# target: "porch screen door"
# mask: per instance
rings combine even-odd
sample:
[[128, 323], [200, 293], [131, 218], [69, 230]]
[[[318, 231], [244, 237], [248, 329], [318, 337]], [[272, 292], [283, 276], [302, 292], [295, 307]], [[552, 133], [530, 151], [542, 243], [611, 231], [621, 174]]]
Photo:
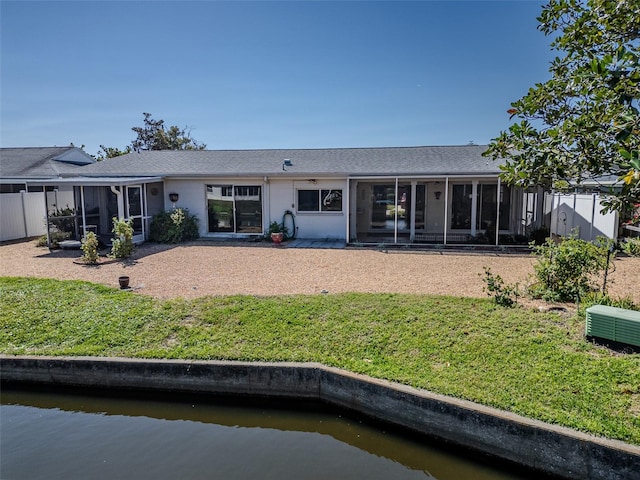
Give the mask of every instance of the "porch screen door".
[[133, 233], [133, 239], [134, 243], [144, 242], [144, 230], [145, 230], [143, 218], [142, 186], [136, 185], [134, 186], [126, 186], [126, 211], [127, 219], [132, 221]]

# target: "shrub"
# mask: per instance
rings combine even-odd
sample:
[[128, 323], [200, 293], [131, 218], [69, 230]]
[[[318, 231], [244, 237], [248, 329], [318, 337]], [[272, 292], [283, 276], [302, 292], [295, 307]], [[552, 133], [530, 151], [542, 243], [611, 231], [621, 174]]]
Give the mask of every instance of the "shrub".
[[580, 317], [584, 317], [588, 308], [594, 305], [602, 305], [609, 306], [631, 310], [640, 310], [640, 305], [636, 305], [631, 299], [627, 298], [615, 299], [599, 292], [594, 292], [584, 295], [578, 309], [578, 314]]
[[517, 304], [517, 299], [519, 292], [518, 285], [506, 285], [500, 275], [494, 275], [489, 267], [484, 267], [484, 276], [483, 280], [486, 285], [483, 289], [489, 297], [493, 297], [495, 303], [501, 306], [507, 307], [511, 307]]
[[545, 227], [541, 227], [530, 232], [530, 240], [536, 245], [541, 245], [545, 243], [550, 234], [549, 229]]
[[69, 232], [63, 232], [55, 230], [51, 230], [50, 235], [51, 245], [48, 244], [48, 240], [46, 234], [40, 237], [36, 241], [36, 247], [46, 247], [48, 246], [53, 249], [59, 248], [59, 242], [70, 239], [71, 233]]
[[198, 218], [194, 215], [189, 214], [188, 209], [177, 208], [170, 212], [162, 212], [155, 215], [152, 219], [150, 226], [150, 240], [160, 243], [178, 243], [199, 238], [199, 233]]
[[109, 256], [113, 258], [128, 258], [132, 253], [134, 248], [133, 239], [133, 229], [131, 220], [127, 221], [121, 219], [113, 218], [113, 228], [112, 232], [115, 236], [112, 240], [112, 248]]
[[623, 242], [620, 245], [621, 250], [626, 254], [630, 256], [639, 257], [640, 255], [640, 238], [633, 238], [629, 237]]
[[594, 283], [594, 277], [606, 268], [607, 248], [603, 245], [598, 245], [570, 236], [557, 243], [549, 237], [542, 245], [531, 244], [538, 261], [534, 268], [535, 273], [538, 283], [530, 288], [530, 293], [537, 298], [542, 298], [548, 301], [573, 301], [580, 298], [587, 293], [598, 290]]
[[96, 264], [98, 260], [98, 238], [94, 232], [87, 232], [85, 236], [82, 240], [81, 248], [83, 252], [82, 259], [85, 263], [92, 264]]

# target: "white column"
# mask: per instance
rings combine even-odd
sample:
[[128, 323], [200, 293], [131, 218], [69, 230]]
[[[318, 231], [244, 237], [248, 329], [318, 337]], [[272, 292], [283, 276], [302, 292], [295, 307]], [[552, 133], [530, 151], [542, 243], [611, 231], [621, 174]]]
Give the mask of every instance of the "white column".
[[[45, 185], [44, 190], [45, 215], [46, 223], [47, 245], [48, 246], [50, 250], [52, 246], [51, 241], [50, 228], [50, 224], [48, 212], [48, 199], [46, 191], [46, 187]], [[56, 209], [57, 207], [57, 196], [56, 198]], [[57, 195], [57, 188], [56, 190], [55, 189]]]
[[[26, 190], [20, 190], [22, 210], [22, 216], [24, 231], [24, 238], [29, 236], [27, 216], [26, 200], [25, 197], [28, 190], [28, 186]], [[43, 187], [44, 194], [46, 200], [46, 187]]]
[[417, 181], [413, 180], [411, 183], [411, 199], [410, 206], [411, 214], [409, 219], [410, 223], [410, 242], [414, 242], [415, 238], [415, 227], [416, 205], [416, 200]]
[[350, 209], [351, 199], [350, 190], [351, 180], [347, 177], [346, 194], [347, 195], [343, 195], [343, 208], [345, 208], [346, 222], [345, 242], [348, 244], [350, 240], [350, 232], [351, 226], [350, 224], [351, 220]]
[[397, 243], [398, 223], [398, 179], [396, 176], [395, 182], [394, 207], [394, 244]]
[[445, 194], [444, 209], [444, 227], [443, 225], [444, 231], [443, 239], [445, 246], [447, 243], [447, 236], [448, 214], [448, 208], [449, 186], [449, 177], [445, 177], [445, 189], [444, 196]]
[[147, 231], [148, 214], [147, 207], [147, 184], [143, 183], [141, 186], [141, 202], [142, 226], [143, 238], [146, 242], [147, 238], [148, 240]]
[[498, 176], [496, 195], [497, 210], [496, 211], [496, 222], [495, 245], [498, 245], [499, 241], [499, 234], [500, 224], [499, 220], [500, 214], [501, 194], [500, 189], [501, 191], [501, 180]]
[[478, 180], [472, 180], [472, 187], [471, 218], [471, 235], [475, 237], [477, 234], [477, 230], [476, 226], [477, 222], [477, 203], [478, 197], [477, 193], [478, 187]]
[[86, 212], [84, 196], [84, 186], [81, 185], [80, 188], [81, 205], [82, 211], [82, 225], [83, 233], [82, 238], [86, 237]]

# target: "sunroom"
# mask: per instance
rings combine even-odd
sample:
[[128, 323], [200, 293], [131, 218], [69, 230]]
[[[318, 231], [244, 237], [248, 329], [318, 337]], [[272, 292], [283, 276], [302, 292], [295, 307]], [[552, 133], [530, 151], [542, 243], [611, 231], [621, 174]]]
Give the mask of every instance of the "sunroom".
[[87, 232], [94, 232], [103, 244], [108, 245], [111, 239], [114, 218], [131, 221], [134, 232], [133, 243], [141, 243], [148, 239], [149, 224], [153, 215], [164, 210], [164, 189], [161, 177], [76, 177], [32, 182], [31, 184], [45, 186], [70, 184], [73, 188], [73, 200], [62, 205], [52, 204], [49, 196], [45, 197], [47, 241], [49, 246], [57, 245], [76, 247]]
[[374, 243], [410, 244], [416, 243], [452, 245], [478, 244], [493, 245], [526, 243], [526, 234], [539, 221], [542, 197], [541, 192], [528, 192], [503, 184], [496, 175], [467, 177], [457, 176], [395, 177], [351, 177], [350, 189], [355, 199], [349, 227], [349, 237], [351, 241], [365, 244]]

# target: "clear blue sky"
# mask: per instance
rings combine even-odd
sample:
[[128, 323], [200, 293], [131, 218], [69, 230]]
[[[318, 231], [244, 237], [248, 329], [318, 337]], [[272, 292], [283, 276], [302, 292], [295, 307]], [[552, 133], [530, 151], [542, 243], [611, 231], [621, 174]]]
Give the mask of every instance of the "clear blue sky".
[[1, 37], [1, 146], [85, 145], [86, 152], [95, 154], [101, 144], [122, 148], [136, 138], [130, 127], [142, 125], [143, 111], [171, 125], [191, 128], [192, 136], [212, 149], [299, 148], [432, 145], [485, 144], [509, 126], [509, 103], [523, 96], [531, 86], [549, 78], [550, 40], [535, 28], [544, 1], [440, 1], [339, 2], [112, 1], [0, 1]]

